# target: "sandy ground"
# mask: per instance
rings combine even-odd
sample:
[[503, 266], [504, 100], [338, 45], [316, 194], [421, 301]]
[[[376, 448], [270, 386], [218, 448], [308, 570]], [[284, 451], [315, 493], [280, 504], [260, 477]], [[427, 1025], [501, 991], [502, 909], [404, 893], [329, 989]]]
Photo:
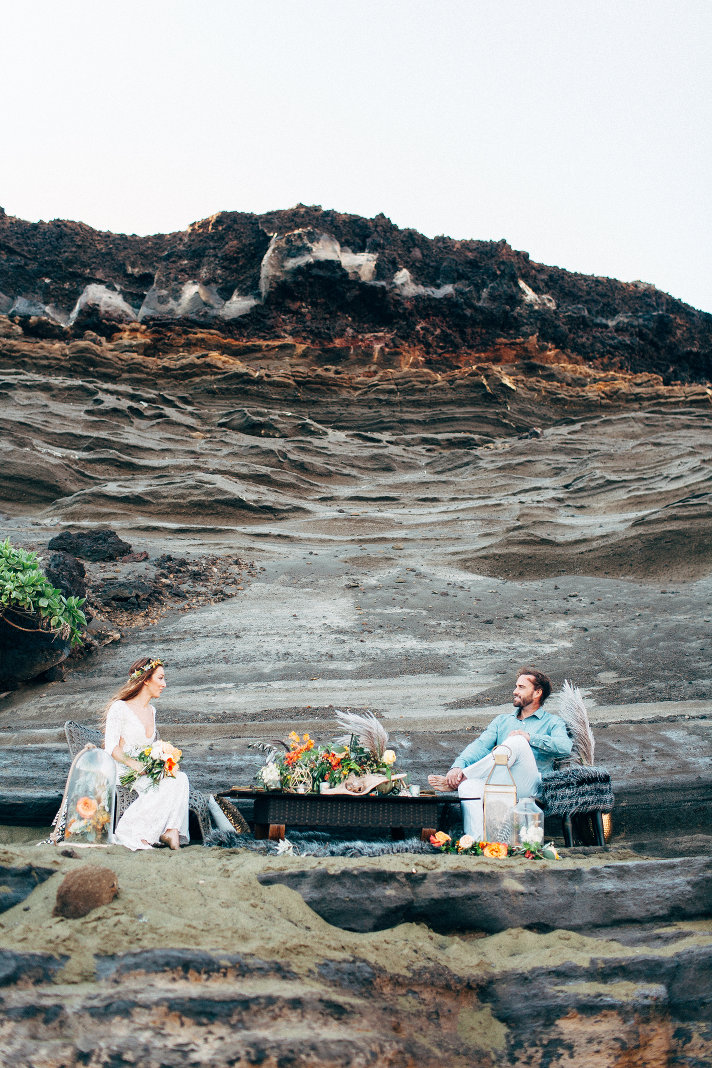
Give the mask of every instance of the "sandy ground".
[[[118, 846], [82, 851], [79, 859], [65, 858], [55, 847], [28, 845], [0, 848], [0, 863], [15, 866], [29, 862], [57, 870], [22, 903], [0, 915], [0, 947], [69, 956], [58, 982], [83, 982], [95, 978], [94, 956], [135, 952], [150, 948], [188, 948], [254, 955], [263, 960], [286, 960], [297, 973], [306, 975], [319, 960], [358, 958], [377, 964], [387, 959], [394, 972], [403, 972], [440, 962], [457, 974], [466, 975], [474, 969], [518, 969], [545, 959], [551, 964], [572, 960], [587, 964], [594, 955], [632, 956], [642, 951], [609, 938], [604, 940], [565, 930], [546, 934], [518, 929], [487, 937], [438, 935], [421, 924], [406, 924], [374, 934], [359, 934], [335, 928], [321, 920], [295, 891], [283, 886], [262, 886], [256, 878], [260, 873], [318, 866], [335, 873], [348, 868], [375, 868], [397, 871], [469, 870], [475, 878], [482, 865], [495, 866], [513, 876], [532, 862], [417, 855], [352, 859], [330, 858], [262, 857], [243, 851], [190, 847], [174, 854], [164, 849], [135, 855]], [[118, 874], [119, 894], [114, 901], [75, 921], [51, 916], [60, 879], [81, 863], [109, 866]], [[603, 854], [538, 864], [572, 868], [628, 861], [634, 856], [625, 849]], [[691, 944], [712, 944], [708, 925], [694, 921], [675, 925], [677, 952], [688, 938]]]

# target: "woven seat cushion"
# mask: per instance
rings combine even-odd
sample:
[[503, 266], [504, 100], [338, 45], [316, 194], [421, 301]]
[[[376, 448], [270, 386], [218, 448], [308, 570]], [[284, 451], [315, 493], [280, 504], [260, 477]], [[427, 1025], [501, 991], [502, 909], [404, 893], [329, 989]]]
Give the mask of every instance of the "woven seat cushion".
[[612, 810], [614, 802], [610, 773], [604, 768], [581, 766], [575, 765], [546, 775], [542, 779], [541, 799], [546, 815], [566, 817], [576, 814], [595, 811], [608, 812]]

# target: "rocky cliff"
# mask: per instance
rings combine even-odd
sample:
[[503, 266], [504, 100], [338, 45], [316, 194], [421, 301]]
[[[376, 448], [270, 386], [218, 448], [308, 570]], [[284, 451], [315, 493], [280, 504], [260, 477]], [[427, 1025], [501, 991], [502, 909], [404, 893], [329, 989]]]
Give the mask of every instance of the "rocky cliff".
[[666, 382], [709, 381], [712, 377], [712, 315], [699, 312], [649, 285], [582, 275], [538, 264], [506, 243], [426, 237], [413, 230], [401, 230], [382, 215], [369, 219], [301, 205], [261, 215], [224, 211], [190, 226], [185, 232], [144, 237], [100, 233], [81, 223], [64, 221], [28, 223], [0, 212], [0, 314], [10, 315], [28, 335], [70, 340], [88, 329], [107, 338], [125, 326], [203, 325], [227, 337], [246, 341], [283, 339], [320, 347], [327, 362], [336, 363], [366, 349], [378, 364], [420, 364], [436, 370], [464, 367], [484, 357], [497, 361], [502, 345], [527, 343], [538, 355], [557, 350], [567, 362], [632, 373], [656, 373]]

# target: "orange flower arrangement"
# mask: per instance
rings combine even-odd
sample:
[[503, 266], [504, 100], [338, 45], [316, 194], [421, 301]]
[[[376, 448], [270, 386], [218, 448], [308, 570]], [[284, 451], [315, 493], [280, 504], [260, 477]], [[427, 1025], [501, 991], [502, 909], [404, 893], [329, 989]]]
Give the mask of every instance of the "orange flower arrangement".
[[79, 816], [83, 819], [90, 819], [96, 813], [98, 806], [97, 801], [87, 796], [84, 796], [79, 798], [76, 804], [76, 810]]
[[476, 841], [469, 835], [463, 835], [454, 843], [449, 834], [439, 831], [429, 837], [430, 844], [443, 853], [476, 856], [483, 856], [490, 859], [518, 858], [522, 857], [528, 860], [560, 860], [559, 855], [551, 842], [535, 849], [511, 848], [507, 843], [499, 842]]

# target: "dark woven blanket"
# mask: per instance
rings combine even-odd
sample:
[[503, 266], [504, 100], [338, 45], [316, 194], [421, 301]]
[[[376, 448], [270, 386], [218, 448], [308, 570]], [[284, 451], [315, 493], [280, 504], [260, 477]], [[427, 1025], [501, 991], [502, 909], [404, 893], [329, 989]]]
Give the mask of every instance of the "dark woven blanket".
[[546, 775], [542, 779], [541, 799], [546, 815], [565, 817], [580, 813], [595, 811], [610, 812], [614, 804], [610, 773], [604, 768], [575, 765]]
[[[378, 856], [409, 853], [433, 854], [437, 852], [430, 844], [415, 838], [399, 841], [385, 840], [341, 839], [324, 832], [294, 832], [287, 834], [287, 840], [292, 844], [294, 855], [322, 857], [334, 856], [340, 857]], [[214, 830], [204, 841], [205, 846], [225, 848], [239, 848], [266, 855], [276, 855], [279, 851], [279, 843], [268, 839], [256, 840], [250, 835], [239, 834], [234, 831], [222, 831]]]

